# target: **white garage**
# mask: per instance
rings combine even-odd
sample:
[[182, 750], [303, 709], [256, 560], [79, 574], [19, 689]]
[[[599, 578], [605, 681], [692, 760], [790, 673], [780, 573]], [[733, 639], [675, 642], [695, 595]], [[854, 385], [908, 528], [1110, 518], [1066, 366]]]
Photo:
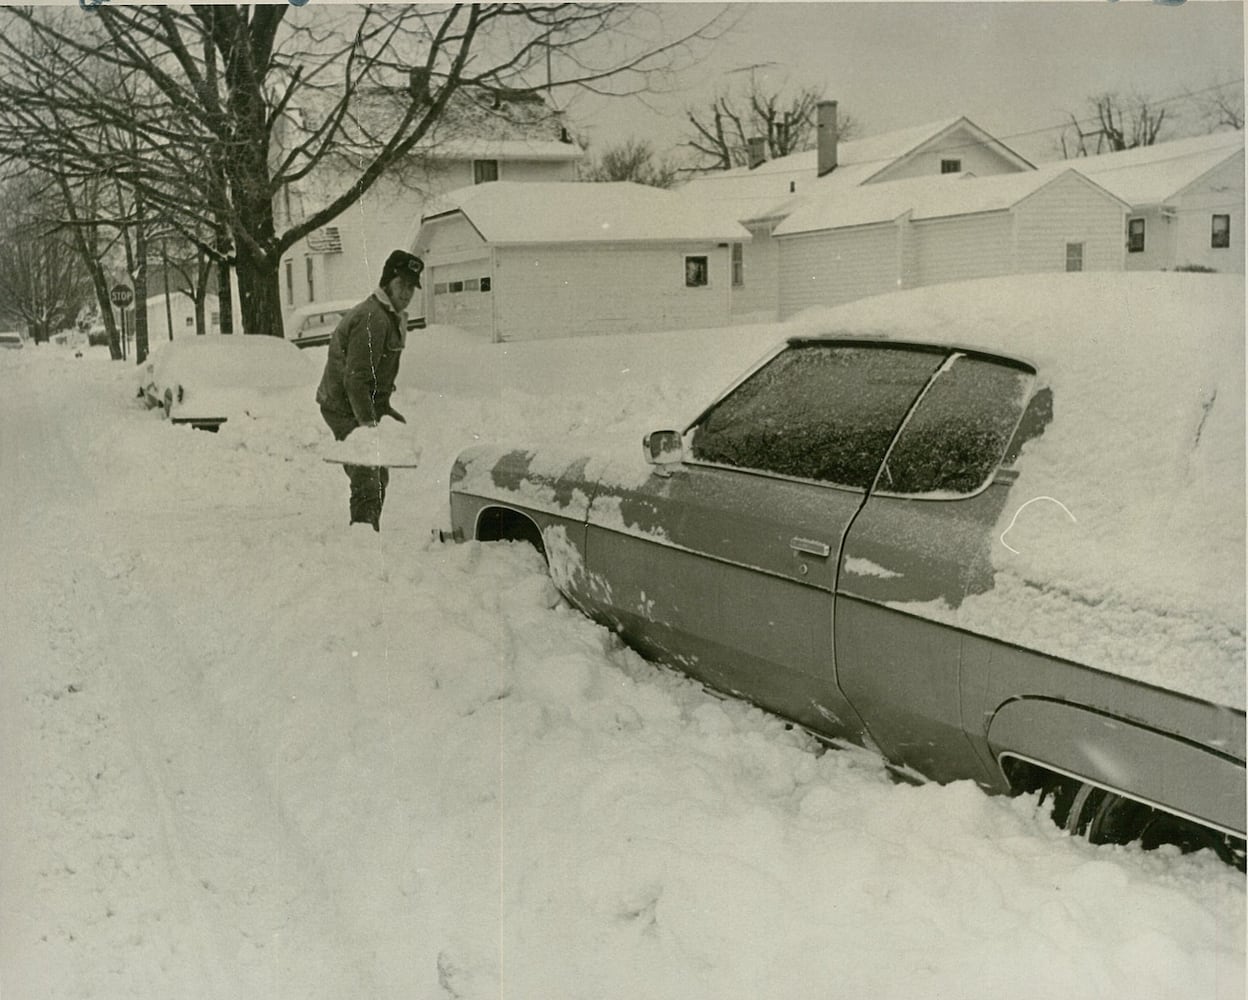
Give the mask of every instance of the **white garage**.
[[631, 183], [492, 183], [458, 190], [425, 215], [413, 249], [426, 261], [426, 299], [430, 321], [458, 326], [497, 341], [721, 326], [731, 322], [733, 287], [732, 249], [751, 239], [746, 229], [717, 211], [690, 205], [670, 192]]

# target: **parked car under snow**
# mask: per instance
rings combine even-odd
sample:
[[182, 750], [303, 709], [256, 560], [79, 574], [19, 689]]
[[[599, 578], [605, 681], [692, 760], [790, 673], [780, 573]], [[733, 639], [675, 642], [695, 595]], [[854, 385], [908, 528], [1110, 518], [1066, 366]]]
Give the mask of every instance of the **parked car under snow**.
[[142, 369], [139, 393], [150, 407], [161, 407], [173, 423], [214, 431], [229, 419], [278, 412], [290, 406], [294, 395], [302, 392], [305, 403], [320, 373], [316, 360], [283, 339], [268, 336], [208, 335], [175, 340], [157, 347]]
[[293, 310], [287, 322], [286, 338], [297, 347], [304, 348], [328, 345], [331, 335], [343, 316], [359, 303], [360, 299], [352, 299], [311, 303]]
[[785, 342], [680, 430], [653, 431], [634, 461], [482, 445], [460, 454], [451, 473], [452, 528], [459, 539], [530, 541], [544, 553], [555, 583], [571, 602], [648, 656], [676, 667], [714, 689], [752, 701], [824, 737], [874, 747], [901, 773], [943, 781], [971, 779], [990, 792], [1042, 791], [1059, 823], [1096, 841], [1210, 847], [1242, 866], [1245, 821], [1244, 602], [1244, 283], [1238, 276], [1153, 274], [1030, 276], [921, 288], [812, 313], [780, 328]]

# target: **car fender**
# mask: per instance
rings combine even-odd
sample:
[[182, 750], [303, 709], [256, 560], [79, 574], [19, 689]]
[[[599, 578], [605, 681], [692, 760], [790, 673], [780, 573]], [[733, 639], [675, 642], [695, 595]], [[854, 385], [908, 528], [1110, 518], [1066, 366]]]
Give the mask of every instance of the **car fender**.
[[561, 454], [552, 450], [529, 450], [495, 446], [479, 446], [463, 450], [455, 459], [450, 478], [451, 494], [469, 495], [493, 501], [502, 506], [554, 515], [565, 521], [585, 523], [590, 503], [597, 486], [597, 471], [590, 466], [601, 465], [582, 455]]
[[1244, 837], [1246, 789], [1244, 762], [1202, 746], [1108, 714], [1051, 699], [1021, 698], [1002, 704], [993, 715], [988, 728], [988, 742], [1003, 772], [1010, 758], [1031, 763], [1239, 836]]

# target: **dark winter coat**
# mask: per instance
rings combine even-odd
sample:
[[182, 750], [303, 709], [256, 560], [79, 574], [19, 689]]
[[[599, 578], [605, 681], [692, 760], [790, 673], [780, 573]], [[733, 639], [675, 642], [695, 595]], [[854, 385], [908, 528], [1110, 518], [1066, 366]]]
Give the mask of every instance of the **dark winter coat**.
[[375, 424], [388, 411], [405, 339], [405, 321], [402, 315], [395, 312], [384, 291], [379, 289], [343, 317], [331, 335], [325, 368], [316, 395], [316, 401], [322, 409], [345, 416], [353, 416], [358, 425]]

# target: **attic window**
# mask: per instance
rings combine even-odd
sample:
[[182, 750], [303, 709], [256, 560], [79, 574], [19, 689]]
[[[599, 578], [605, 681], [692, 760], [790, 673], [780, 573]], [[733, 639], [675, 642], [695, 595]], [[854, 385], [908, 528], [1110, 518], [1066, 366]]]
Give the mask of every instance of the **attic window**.
[[709, 264], [707, 256], [685, 256], [685, 287], [706, 287], [709, 283]]
[[1084, 268], [1084, 243], [1080, 242], [1071, 242], [1066, 244], [1066, 265], [1065, 270], [1068, 272], [1081, 272]]
[[1128, 222], [1128, 244], [1127, 248], [1129, 253], [1139, 253], [1145, 250], [1145, 218], [1130, 218]]
[[961, 159], [942, 159], [940, 163], [940, 171], [942, 175], [945, 174], [958, 173], [962, 172], [962, 163]]
[[497, 181], [499, 177], [498, 161], [494, 159], [488, 160], [473, 160], [474, 184], [480, 184], [488, 182]]
[[1211, 248], [1230, 248], [1230, 214], [1214, 214], [1212, 217]]

